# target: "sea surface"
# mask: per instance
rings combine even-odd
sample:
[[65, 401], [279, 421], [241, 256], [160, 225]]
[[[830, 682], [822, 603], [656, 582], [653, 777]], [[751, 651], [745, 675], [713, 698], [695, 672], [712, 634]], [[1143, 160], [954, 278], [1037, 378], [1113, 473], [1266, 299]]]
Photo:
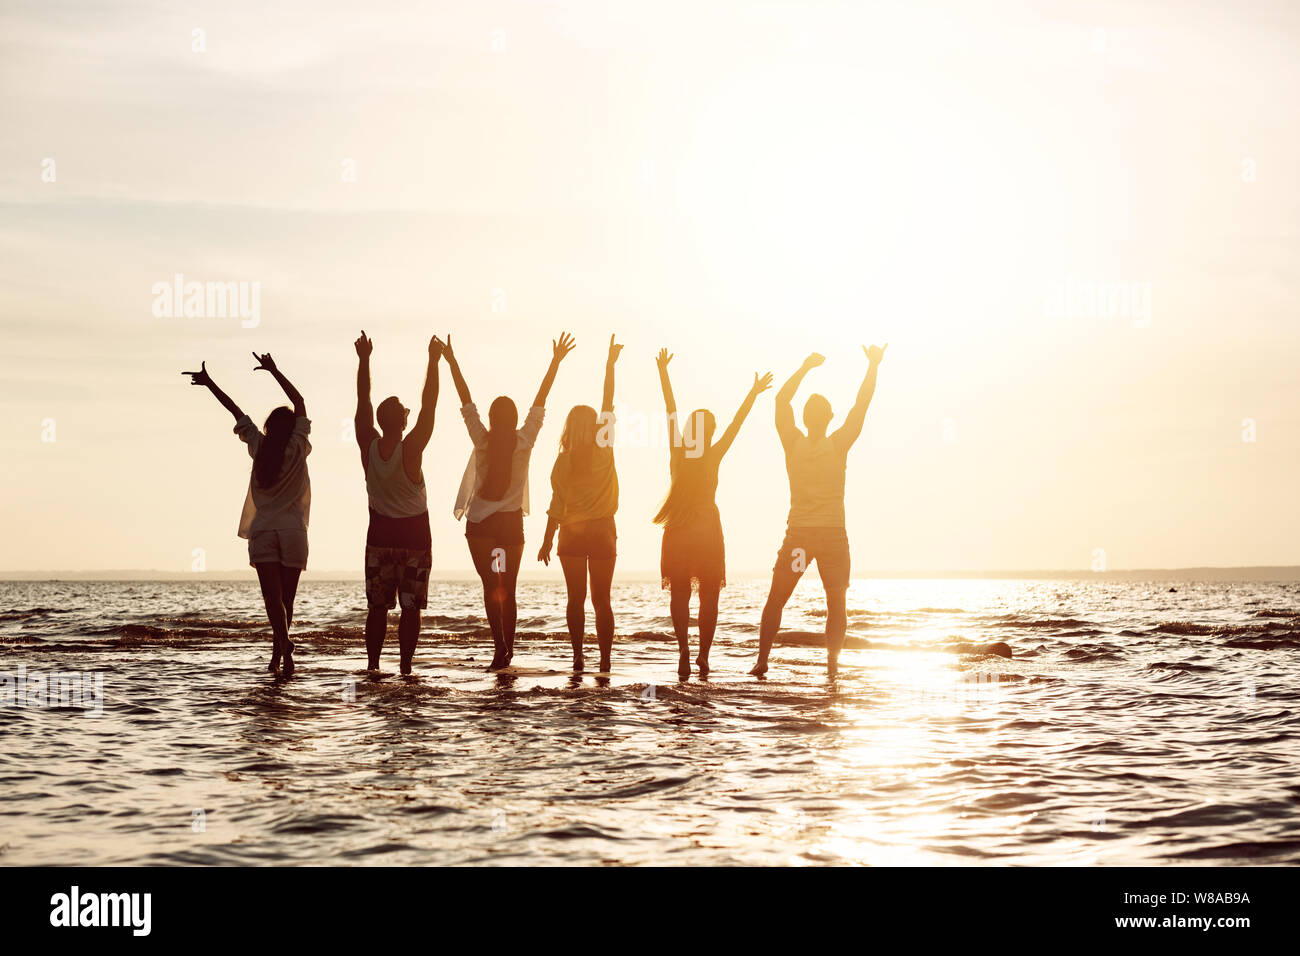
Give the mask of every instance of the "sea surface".
[[[362, 584], [307, 580], [296, 603], [297, 675], [277, 680], [265, 670], [271, 644], [253, 581], [0, 583], [0, 864], [485, 864], [1254, 865], [1300, 863], [1300, 586], [1293, 584], [1108, 583], [1087, 581], [856, 580], [849, 594], [850, 639], [836, 680], [826, 675], [820, 587], [806, 579], [791, 602], [766, 680], [750, 678], [765, 581], [736, 581], [724, 591], [712, 674], [679, 682], [666, 595], [655, 583], [615, 583], [615, 659], [609, 676], [571, 675], [561, 585], [521, 582], [517, 674], [489, 675], [490, 645], [477, 584], [435, 582], [413, 678], [399, 677], [393, 632], [378, 676], [365, 672]], [[1011, 657], [986, 651], [1004, 641]]]

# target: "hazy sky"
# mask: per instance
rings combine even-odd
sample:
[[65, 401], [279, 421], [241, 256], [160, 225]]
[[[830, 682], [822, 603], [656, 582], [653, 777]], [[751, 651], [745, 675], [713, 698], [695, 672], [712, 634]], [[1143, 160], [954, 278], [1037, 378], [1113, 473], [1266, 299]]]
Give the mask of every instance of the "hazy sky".
[[[680, 406], [710, 406], [725, 425], [758, 369], [783, 381], [812, 349], [828, 354], [798, 397], [822, 390], [843, 418], [866, 366], [860, 344], [890, 342], [875, 401], [850, 462], [847, 508], [856, 570], [1089, 568], [1101, 548], [1109, 568], [1300, 563], [1296, 478], [1300, 455], [1298, 288], [1300, 8], [1289, 2], [569, 3], [76, 3], [0, 2], [0, 431], [1, 569], [188, 569], [198, 547], [211, 570], [246, 566], [245, 544], [235, 536], [249, 465], [226, 412], [178, 373], [200, 364], [259, 422], [281, 397], [249, 353], [270, 350], [305, 395], [313, 424], [312, 568], [360, 569], [367, 509], [359, 456], [342, 426], [354, 413], [355, 335], [364, 327], [375, 340], [374, 391], [416, 405], [429, 334], [450, 332], [479, 404], [503, 392], [529, 403], [560, 329], [573, 330], [580, 346], [562, 367], [534, 458], [526, 569], [533, 570], [559, 427], [571, 404], [597, 404], [608, 333], [625, 343], [616, 396], [626, 425], [662, 415], [653, 354], [668, 345]], [[719, 496], [733, 574], [771, 567], [789, 500], [769, 393], [762, 396], [723, 468]], [[650, 520], [667, 487], [667, 449], [628, 430], [619, 448], [621, 568], [656, 569], [660, 534]], [[447, 375], [426, 463], [437, 569], [470, 569], [452, 500], [470, 447]], [[261, 319], [155, 317], [153, 286], [180, 273], [188, 280], [259, 282]]]

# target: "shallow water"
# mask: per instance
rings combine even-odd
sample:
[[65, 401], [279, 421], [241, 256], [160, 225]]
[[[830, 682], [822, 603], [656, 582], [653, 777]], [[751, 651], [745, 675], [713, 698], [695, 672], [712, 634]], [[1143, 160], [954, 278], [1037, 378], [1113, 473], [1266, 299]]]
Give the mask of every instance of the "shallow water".
[[[749, 678], [765, 581], [735, 582], [725, 591], [711, 677], [678, 682], [666, 598], [655, 583], [616, 584], [617, 641], [611, 677], [569, 675], [561, 586], [521, 583], [517, 676], [493, 676], [482, 670], [491, 656], [476, 585], [435, 583], [414, 679], [397, 677], [394, 633], [379, 678], [365, 674], [361, 583], [306, 581], [297, 606], [298, 675], [277, 681], [264, 671], [269, 645], [255, 582], [0, 583], [0, 670], [29, 682], [55, 671], [103, 675], [103, 716], [69, 706], [0, 707], [0, 862], [9, 864], [518, 863], [1146, 864], [1300, 863], [1300, 792], [1296, 710], [1300, 640], [1300, 586], [1288, 584], [1153, 584], [1034, 581], [855, 581], [849, 597], [851, 639], [837, 680], [827, 680], [823, 651], [804, 633], [821, 630], [820, 588], [806, 580], [792, 601], [767, 680]], [[1011, 660], [976, 649], [997, 640], [1012, 646]]]

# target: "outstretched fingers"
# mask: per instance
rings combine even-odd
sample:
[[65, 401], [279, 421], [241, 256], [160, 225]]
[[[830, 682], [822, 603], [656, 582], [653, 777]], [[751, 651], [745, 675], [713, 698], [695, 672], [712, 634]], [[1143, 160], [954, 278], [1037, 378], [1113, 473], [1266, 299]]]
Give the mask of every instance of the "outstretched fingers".
[[576, 342], [572, 335], [564, 331], [558, 340], [553, 340], [553, 357], [558, 360], [563, 358], [576, 347]]

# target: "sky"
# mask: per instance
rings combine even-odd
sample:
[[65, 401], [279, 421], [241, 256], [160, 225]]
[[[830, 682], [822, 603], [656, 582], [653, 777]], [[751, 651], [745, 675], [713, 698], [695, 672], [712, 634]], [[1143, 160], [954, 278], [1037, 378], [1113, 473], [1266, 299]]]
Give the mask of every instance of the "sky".
[[[475, 400], [532, 400], [559, 331], [575, 333], [579, 346], [561, 368], [533, 459], [526, 571], [541, 539], [550, 468], [567, 408], [597, 402], [609, 334], [625, 344], [617, 375], [620, 568], [655, 570], [661, 531], [650, 521], [668, 486], [655, 352], [668, 346], [679, 406], [711, 408], [725, 425], [759, 370], [783, 382], [812, 350], [826, 355], [795, 401], [822, 391], [842, 421], [867, 366], [861, 345], [890, 343], [865, 429], [849, 460], [847, 510], [855, 569], [885, 571], [1127, 568], [1300, 563], [1295, 477], [1300, 462], [1299, 163], [1293, 92], [1300, 87], [1300, 9], [1289, 2], [681, 3], [76, 3], [0, 2], [0, 503], [0, 570], [240, 569], [247, 553], [236, 531], [249, 465], [226, 412], [179, 373], [200, 364], [259, 422], [283, 398], [250, 356], [268, 350], [304, 394], [313, 423], [311, 569], [359, 571], [367, 516], [363, 474], [347, 428], [355, 408], [353, 340], [363, 327], [375, 341], [374, 394], [417, 404], [428, 336], [451, 334]], [[789, 493], [772, 415], [774, 390], [762, 395], [722, 468], [719, 496], [732, 574], [768, 570], [783, 532]], [[425, 462], [437, 571], [471, 570], [452, 504], [470, 447], [447, 374]], [[258, 289], [256, 317], [157, 315], [155, 287], [175, 277]]]

